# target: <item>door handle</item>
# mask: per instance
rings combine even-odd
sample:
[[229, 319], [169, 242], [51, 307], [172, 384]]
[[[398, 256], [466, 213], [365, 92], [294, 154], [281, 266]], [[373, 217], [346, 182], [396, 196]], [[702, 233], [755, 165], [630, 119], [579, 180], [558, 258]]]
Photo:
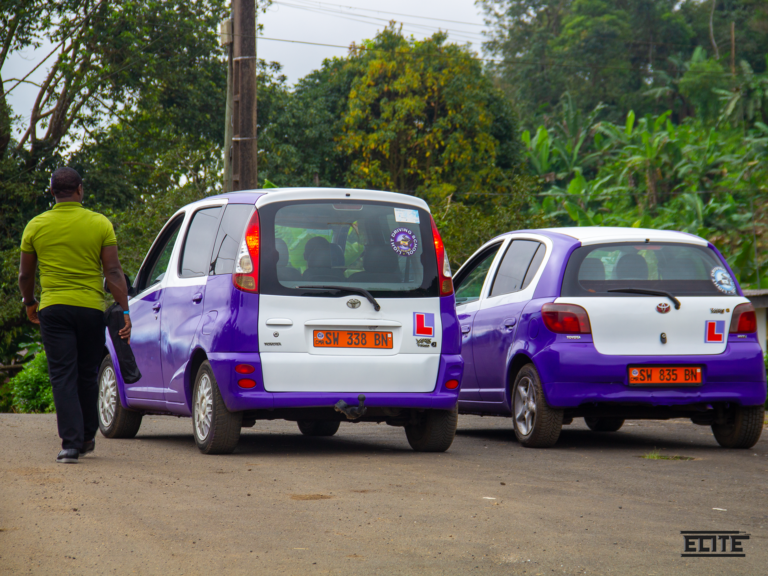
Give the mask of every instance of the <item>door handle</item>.
[[161, 308], [161, 304], [159, 302], [153, 304], [152, 309], [155, 313], [159, 312], [160, 308]]
[[462, 325], [461, 328], [462, 333], [465, 334], [469, 333], [471, 329], [471, 326], [469, 325]]
[[192, 301], [195, 303], [199, 303], [202, 301], [203, 295], [201, 292], [197, 292], [199, 293], [195, 293], [192, 297]]
[[516, 324], [516, 318], [510, 318], [504, 320], [504, 326], [508, 329], [509, 329], [513, 328]]

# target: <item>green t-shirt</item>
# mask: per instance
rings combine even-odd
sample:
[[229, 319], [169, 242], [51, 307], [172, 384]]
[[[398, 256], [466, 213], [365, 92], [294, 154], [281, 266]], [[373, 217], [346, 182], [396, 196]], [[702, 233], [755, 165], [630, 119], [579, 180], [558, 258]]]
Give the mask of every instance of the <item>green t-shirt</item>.
[[116, 245], [117, 241], [111, 222], [104, 216], [83, 208], [79, 202], [58, 202], [52, 209], [32, 219], [27, 225], [22, 235], [21, 252], [36, 253], [40, 269], [42, 294], [39, 308], [60, 304], [104, 310], [104, 298], [101, 253], [102, 247]]

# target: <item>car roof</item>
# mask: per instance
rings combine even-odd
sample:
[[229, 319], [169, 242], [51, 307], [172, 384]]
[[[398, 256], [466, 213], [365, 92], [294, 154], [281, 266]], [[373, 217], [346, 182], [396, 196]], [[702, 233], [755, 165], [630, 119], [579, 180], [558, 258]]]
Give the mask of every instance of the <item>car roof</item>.
[[266, 196], [269, 202], [284, 200], [318, 200], [327, 199], [331, 200], [348, 199], [353, 200], [355, 199], [397, 203], [416, 206], [429, 211], [428, 205], [420, 198], [405, 194], [376, 190], [314, 187], [297, 187], [295, 188], [273, 188], [250, 190], [231, 192], [207, 198], [225, 198], [239, 203], [245, 200], [249, 203], [257, 200]]
[[572, 227], [550, 228], [528, 231], [530, 232], [551, 233], [563, 235], [576, 239], [584, 245], [613, 242], [627, 242], [640, 241], [686, 243], [707, 246], [709, 241], [692, 234], [677, 231], [624, 227], [593, 227]]

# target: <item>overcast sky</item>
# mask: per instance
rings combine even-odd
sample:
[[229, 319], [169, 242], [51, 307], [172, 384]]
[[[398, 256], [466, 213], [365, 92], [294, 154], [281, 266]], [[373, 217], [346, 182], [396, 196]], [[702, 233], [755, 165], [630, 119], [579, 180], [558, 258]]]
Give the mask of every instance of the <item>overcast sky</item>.
[[[279, 0], [274, 2], [266, 14], [259, 14], [260, 22], [264, 25], [263, 36], [258, 42], [258, 56], [266, 60], [280, 62], [284, 66], [283, 71], [291, 84], [321, 65], [325, 58], [345, 55], [350, 44], [372, 37], [392, 20], [402, 23], [404, 32], [418, 38], [429, 36], [438, 30], [448, 31], [450, 41], [470, 44], [479, 53], [482, 40], [483, 20], [479, 9], [472, 0], [345, 0], [326, 2], [310, 0]], [[47, 44], [40, 48], [12, 55], [3, 67], [2, 74], [4, 80], [23, 76], [51, 51], [51, 46]], [[38, 89], [34, 86], [20, 85], [7, 97], [14, 113], [27, 117]], [[28, 79], [38, 82], [44, 79], [47, 67], [54, 61], [53, 57]], [[320, 46], [275, 40], [288, 40], [333, 45]], [[12, 85], [6, 83], [6, 90]]]

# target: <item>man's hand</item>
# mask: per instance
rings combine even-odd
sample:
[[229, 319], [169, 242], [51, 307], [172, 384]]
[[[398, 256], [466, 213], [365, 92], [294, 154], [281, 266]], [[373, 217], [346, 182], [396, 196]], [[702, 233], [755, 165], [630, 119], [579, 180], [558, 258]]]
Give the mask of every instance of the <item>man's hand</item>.
[[132, 324], [129, 315], [124, 315], [125, 325], [119, 332], [120, 337], [127, 341], [130, 346], [130, 340], [131, 328]]
[[40, 323], [37, 312], [38, 308], [38, 304], [36, 301], [33, 305], [29, 306], [25, 306], [27, 315], [29, 321], [35, 324], [39, 324]]

